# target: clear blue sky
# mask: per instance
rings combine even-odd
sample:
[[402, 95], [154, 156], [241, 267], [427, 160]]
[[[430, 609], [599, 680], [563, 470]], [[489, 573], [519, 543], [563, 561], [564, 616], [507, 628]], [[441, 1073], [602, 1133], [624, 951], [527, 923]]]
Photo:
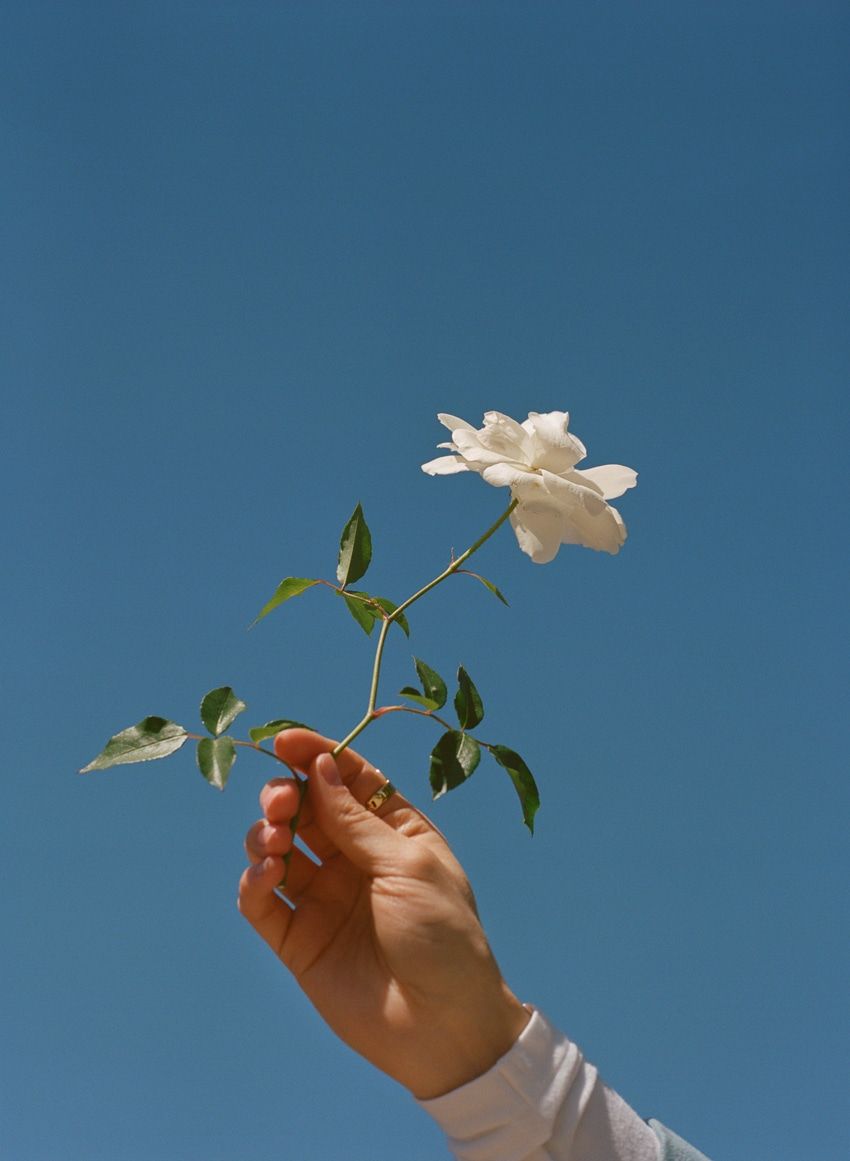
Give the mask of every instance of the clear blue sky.
[[[338, 1045], [234, 908], [242, 845], [268, 765], [243, 755], [223, 796], [202, 782], [189, 749], [165, 762], [76, 777], [110, 733], [154, 712], [193, 726], [202, 692], [229, 682], [249, 705], [247, 725], [289, 715], [339, 735], [358, 719], [366, 694], [372, 647], [331, 594], [312, 591], [250, 633], [245, 628], [283, 575], [332, 575], [340, 527], [360, 499], [374, 534], [373, 589], [401, 600], [471, 541], [500, 511], [504, 496], [471, 477], [429, 479], [418, 470], [442, 435], [433, 414], [568, 409], [593, 463], [622, 462], [640, 471], [640, 486], [620, 502], [631, 536], [618, 559], [568, 548], [549, 566], [534, 567], [503, 531], [479, 561], [512, 601], [508, 611], [470, 581], [445, 586], [414, 611], [412, 644], [396, 640], [386, 664], [386, 697], [411, 679], [411, 650], [448, 674], [463, 662], [485, 695], [488, 733], [524, 753], [544, 796], [536, 837], [526, 836], [507, 779], [488, 765], [432, 812], [469, 869], [496, 953], [513, 988], [561, 1024], [641, 1115], [659, 1117], [719, 1161], [846, 1157], [846, 923], [848, 251], [847, 8], [841, 3], [734, 3], [39, 3], [5, 6], [0, 85], [4, 539], [2, 656], [6, 749], [1, 834], [0, 1153], [11, 1161], [234, 1161], [267, 1155], [301, 1161], [427, 1161], [443, 1155], [439, 1136], [404, 1093]], [[429, 724], [394, 717], [364, 735], [363, 748], [426, 808]]]

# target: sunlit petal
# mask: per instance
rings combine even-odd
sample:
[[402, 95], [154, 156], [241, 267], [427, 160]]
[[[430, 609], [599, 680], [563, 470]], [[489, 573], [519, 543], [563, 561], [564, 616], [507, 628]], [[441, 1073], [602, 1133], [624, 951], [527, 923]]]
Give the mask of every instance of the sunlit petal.
[[526, 482], [531, 473], [522, 466], [505, 462], [501, 462], [485, 467], [480, 474], [487, 483], [497, 487], [506, 486], [520, 486]]
[[556, 509], [549, 508], [535, 509], [521, 506], [511, 514], [510, 521], [516, 535], [519, 546], [534, 562], [540, 564], [547, 563], [554, 559], [559, 550], [561, 542], [561, 525], [560, 516]]
[[430, 475], [444, 475], [453, 474], [469, 470], [468, 465], [459, 458], [455, 456], [446, 456], [437, 458], [422, 465], [422, 471]]
[[495, 411], [489, 411], [484, 415], [485, 425], [477, 434], [481, 445], [491, 451], [499, 453], [503, 458], [524, 463], [530, 462], [530, 446], [528, 436], [519, 423], [507, 416]]
[[470, 465], [479, 470], [488, 465], [501, 462], [507, 458], [503, 451], [489, 449], [481, 444], [481, 432], [462, 429], [453, 432], [453, 439], [459, 452]]
[[475, 430], [473, 425], [462, 419], [447, 413], [438, 413], [437, 420], [452, 432], [461, 429]]
[[576, 471], [573, 474], [593, 483], [599, 487], [603, 496], [607, 499], [617, 498], [629, 489], [636, 486], [637, 480], [637, 473], [631, 469], [621, 465], [610, 464]]
[[534, 467], [543, 468], [559, 474], [570, 470], [586, 456], [586, 449], [581, 441], [567, 430], [569, 416], [568, 412], [555, 412], [540, 414], [532, 412], [521, 425], [528, 435], [531, 454], [531, 463]]
[[544, 470], [539, 473], [542, 485], [555, 503], [566, 511], [571, 512], [575, 506], [580, 506], [591, 515], [598, 515], [606, 506], [600, 492], [596, 487], [587, 485], [582, 481], [578, 473], [571, 473], [566, 478]]

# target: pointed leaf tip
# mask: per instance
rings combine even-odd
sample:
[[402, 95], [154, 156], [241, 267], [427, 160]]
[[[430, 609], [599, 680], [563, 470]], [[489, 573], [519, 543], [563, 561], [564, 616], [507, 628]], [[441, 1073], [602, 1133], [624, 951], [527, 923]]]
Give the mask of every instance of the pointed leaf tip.
[[371, 561], [372, 551], [371, 535], [359, 502], [344, 528], [340, 540], [337, 570], [337, 577], [340, 584], [345, 586], [358, 580], [365, 574]]
[[112, 737], [98, 756], [81, 769], [80, 774], [119, 765], [141, 762], [166, 757], [180, 748], [189, 736], [182, 726], [161, 717], [149, 716], [135, 725], [120, 732]]
[[288, 577], [281, 581], [270, 600], [265, 604], [250, 626], [251, 628], [282, 603], [300, 594], [319, 583], [316, 579], [296, 577]]
[[479, 574], [466, 570], [460, 570], [478, 580], [483, 585], [505, 605], [509, 607], [509, 603], [499, 588], [491, 581]]
[[225, 686], [210, 691], [204, 696], [200, 708], [200, 715], [204, 725], [215, 738], [222, 733], [230, 726], [237, 716], [247, 708], [246, 704], [236, 697], [231, 687]]
[[533, 836], [535, 816], [540, 806], [539, 792], [534, 778], [523, 759], [514, 750], [502, 745], [492, 745], [488, 748], [495, 759], [508, 773], [520, 800], [524, 822]]
[[462, 665], [457, 672], [458, 688], [454, 701], [456, 711], [461, 729], [473, 729], [483, 720], [484, 712], [483, 702], [477, 689]]
[[448, 694], [446, 683], [439, 674], [419, 658], [413, 657], [417, 674], [420, 680], [425, 698], [434, 702], [433, 709], [440, 709], [445, 705]]

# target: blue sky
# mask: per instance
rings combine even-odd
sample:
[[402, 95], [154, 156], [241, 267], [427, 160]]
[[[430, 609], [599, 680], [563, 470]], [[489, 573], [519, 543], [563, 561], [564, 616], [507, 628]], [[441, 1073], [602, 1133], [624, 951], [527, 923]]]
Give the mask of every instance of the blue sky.
[[[640, 486], [619, 503], [631, 535], [619, 558], [566, 548], [550, 566], [532, 566], [504, 530], [477, 559], [510, 599], [510, 610], [460, 578], [415, 608], [412, 643], [396, 640], [385, 664], [385, 701], [412, 678], [411, 651], [448, 675], [462, 662], [485, 695], [487, 736], [518, 748], [538, 776], [543, 802], [534, 839], [525, 834], [507, 779], [489, 765], [432, 810], [471, 874], [496, 953], [512, 987], [568, 1031], [627, 1100], [725, 1161], [845, 1157], [846, 1038], [835, 1017], [846, 994], [846, 587], [847, 287], [846, 8], [836, 3], [597, 4], [32, 3], [7, 11], [0, 60], [2, 359], [6, 421], [2, 648], [7, 751], [0, 845], [3, 860], [0, 1145], [16, 1161], [225, 1161], [267, 1153], [302, 1161], [441, 1157], [440, 1137], [403, 1092], [337, 1044], [234, 908], [243, 839], [268, 767], [242, 755], [223, 796], [204, 784], [188, 750], [164, 762], [76, 777], [110, 734], [152, 712], [194, 727], [201, 694], [228, 682], [248, 704], [247, 725], [290, 715], [340, 736], [361, 716], [372, 647], [332, 595], [314, 590], [249, 633], [246, 627], [283, 575], [333, 576], [339, 530], [359, 499], [374, 533], [373, 589], [402, 600], [494, 520], [505, 498], [472, 477], [429, 479], [418, 470], [443, 434], [433, 415], [567, 409], [593, 463], [622, 462], [640, 471]], [[429, 725], [398, 716], [375, 725], [361, 747], [426, 809]]]

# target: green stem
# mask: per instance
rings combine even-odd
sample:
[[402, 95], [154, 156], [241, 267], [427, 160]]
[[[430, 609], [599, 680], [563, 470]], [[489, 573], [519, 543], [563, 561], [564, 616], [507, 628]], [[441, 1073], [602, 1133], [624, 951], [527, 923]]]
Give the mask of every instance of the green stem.
[[[388, 713], [400, 712], [423, 716], [435, 721], [447, 730], [455, 731], [459, 728], [432, 711], [405, 705], [392, 705], [381, 707], [375, 711], [375, 717], [381, 717]], [[494, 744], [485, 741], [479, 737], [475, 737], [475, 741], [486, 749], [492, 751]]]
[[[489, 539], [508, 518], [519, 503], [515, 498], [493, 524], [463, 553], [436, 577], [417, 591], [383, 619], [374, 657], [367, 708], [362, 718], [346, 736], [330, 751], [335, 758], [344, 751], [359, 734], [376, 718], [396, 707], [388, 707], [376, 712], [376, 706], [383, 653], [390, 626], [404, 611], [453, 574]], [[297, 810], [290, 823], [294, 841], [306, 796], [307, 780], [296, 779], [299, 787], [299, 800]], [[278, 887], [285, 890], [294, 849], [294, 845], [284, 858], [284, 875]], [[430, 716], [448, 728], [449, 724], [435, 714], [399, 706], [398, 709]], [[257, 746], [262, 752], [270, 753]]]
[[400, 712], [423, 716], [435, 721], [449, 731], [457, 728], [433, 711], [422, 709], [418, 709], [414, 707], [405, 705], [391, 705], [389, 706], [383, 706], [376, 710], [374, 714], [375, 719], [389, 713]]
[[297, 808], [295, 813], [290, 821], [290, 830], [293, 837], [293, 842], [288, 852], [283, 856], [284, 870], [283, 876], [278, 886], [279, 891], [285, 889], [288, 879], [291, 863], [295, 850], [294, 840], [296, 835], [306, 797], [308, 782], [306, 778], [295, 777], [295, 781], [298, 786], [299, 796]]
[[391, 625], [406, 609], [460, 569], [463, 564], [488, 540], [509, 517], [518, 504], [518, 500], [514, 499], [499, 517], [472, 545], [437, 576], [401, 604], [383, 620], [374, 658], [368, 703], [363, 717], [344, 739], [335, 746], [332, 753], [335, 758], [378, 716], [375, 712], [382, 660], [387, 634]]

